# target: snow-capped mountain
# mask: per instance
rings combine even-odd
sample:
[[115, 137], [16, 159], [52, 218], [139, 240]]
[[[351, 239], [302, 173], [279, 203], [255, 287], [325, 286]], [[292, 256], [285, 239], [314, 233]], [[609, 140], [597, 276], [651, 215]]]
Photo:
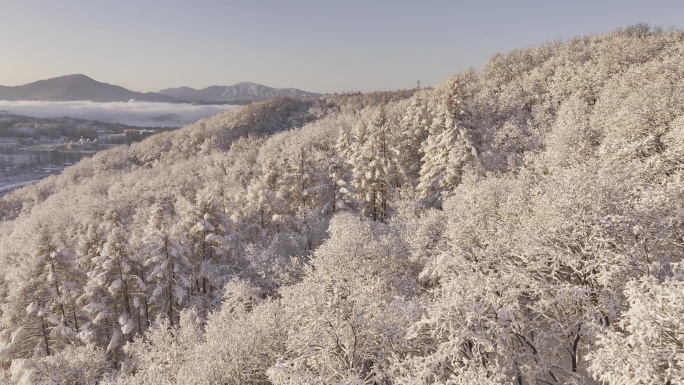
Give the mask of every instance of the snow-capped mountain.
[[250, 82], [243, 82], [228, 86], [212, 86], [199, 90], [189, 87], [169, 88], [159, 91], [159, 93], [165, 95], [184, 100], [194, 102], [202, 101], [208, 102], [247, 101], [262, 100], [277, 97], [311, 97], [315, 98], [320, 96], [320, 94], [304, 91], [294, 88], [282, 88], [278, 89]]

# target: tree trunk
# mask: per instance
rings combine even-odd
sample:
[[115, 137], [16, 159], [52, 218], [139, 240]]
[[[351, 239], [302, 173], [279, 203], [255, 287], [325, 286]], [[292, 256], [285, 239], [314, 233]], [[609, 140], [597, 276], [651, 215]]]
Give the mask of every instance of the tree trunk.
[[41, 326], [44, 343], [45, 348], [46, 352], [46, 355], [51, 355], [51, 351], [50, 351], [48, 335], [47, 331], [47, 327], [45, 323], [45, 320], [43, 316], [41, 316]]
[[572, 364], [572, 372], [577, 372], [578, 354], [578, 346], [580, 339], [580, 332], [581, 326], [582, 325], [578, 326], [577, 334], [572, 344], [571, 356]]

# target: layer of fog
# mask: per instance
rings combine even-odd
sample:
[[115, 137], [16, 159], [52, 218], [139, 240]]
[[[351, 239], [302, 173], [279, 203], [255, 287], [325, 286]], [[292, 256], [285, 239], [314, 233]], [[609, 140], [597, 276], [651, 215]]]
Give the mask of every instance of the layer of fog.
[[170, 127], [178, 127], [195, 122], [200, 119], [212, 116], [218, 113], [239, 107], [228, 105], [201, 105], [143, 102], [139, 101], [102, 103], [86, 101], [53, 102], [41, 101], [0, 101], [0, 115], [5, 113], [42, 118], [68, 117], [145, 127], [163, 126]]

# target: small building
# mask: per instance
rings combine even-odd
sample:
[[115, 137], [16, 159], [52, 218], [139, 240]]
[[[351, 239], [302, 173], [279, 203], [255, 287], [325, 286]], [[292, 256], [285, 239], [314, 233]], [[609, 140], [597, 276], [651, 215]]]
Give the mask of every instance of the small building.
[[125, 143], [127, 138], [126, 134], [120, 133], [122, 134], [116, 133], [98, 133], [98, 137], [97, 138], [98, 142], [105, 144], [108, 143]]

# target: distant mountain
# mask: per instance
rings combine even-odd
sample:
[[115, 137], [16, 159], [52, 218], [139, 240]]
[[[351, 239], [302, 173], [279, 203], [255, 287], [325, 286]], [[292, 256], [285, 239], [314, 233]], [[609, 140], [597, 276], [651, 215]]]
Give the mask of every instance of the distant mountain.
[[254, 101], [280, 97], [317, 98], [319, 94], [292, 88], [277, 89], [258, 84], [246, 82], [235, 84], [231, 86], [212, 86], [199, 90], [188, 87], [172, 88], [164, 89], [158, 93], [152, 92], [142, 93], [129, 90], [123, 87], [97, 81], [85, 75], [79, 74], [73, 74], [39, 81], [19, 86], [0, 86], [0, 100], [16, 101], [21, 100], [46, 101], [68, 101], [87, 100], [97, 102], [126, 102], [132, 99], [153, 102], [219, 104], [247, 104]]
[[169, 88], [159, 91], [159, 93], [165, 95], [192, 102], [237, 102], [261, 100], [277, 97], [310, 97], [315, 98], [321, 96], [320, 94], [304, 91], [294, 88], [282, 88], [278, 89], [250, 82], [242, 82], [229, 86], [212, 86], [199, 90], [189, 87]]
[[0, 86], [0, 100], [12, 100], [66, 101], [87, 100], [98, 102], [113, 102], [128, 101], [132, 99], [141, 101], [178, 103], [183, 101], [171, 96], [151, 92], [147, 93], [135, 92], [119, 86], [100, 82], [81, 74], [74, 74], [38, 81], [24, 85], [11, 87], [5, 86]]

